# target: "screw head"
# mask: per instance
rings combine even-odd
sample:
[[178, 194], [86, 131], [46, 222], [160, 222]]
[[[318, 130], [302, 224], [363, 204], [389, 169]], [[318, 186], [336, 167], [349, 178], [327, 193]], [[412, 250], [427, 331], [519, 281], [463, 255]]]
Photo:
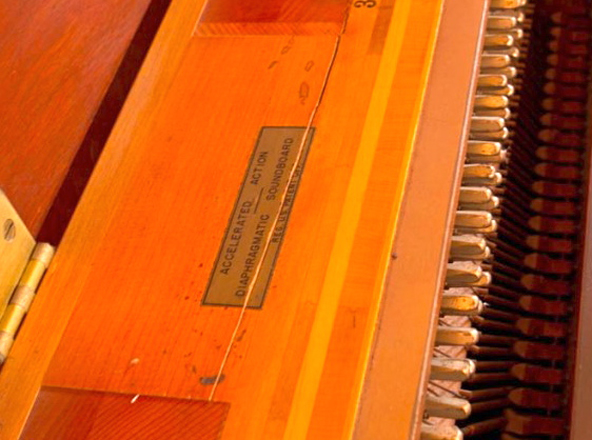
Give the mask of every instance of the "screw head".
[[15, 240], [14, 239], [16, 235], [16, 227], [14, 221], [11, 219], [6, 219], [3, 226], [3, 236], [4, 240], [9, 242], [13, 240]]

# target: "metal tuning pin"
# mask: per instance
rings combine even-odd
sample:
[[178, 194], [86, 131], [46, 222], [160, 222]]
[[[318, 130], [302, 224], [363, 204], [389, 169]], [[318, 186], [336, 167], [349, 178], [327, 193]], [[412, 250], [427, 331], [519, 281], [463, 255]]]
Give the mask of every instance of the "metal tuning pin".
[[490, 5], [490, 9], [516, 9], [525, 6], [527, 2], [526, 0], [491, 0]]
[[499, 131], [505, 128], [505, 122], [503, 118], [489, 117], [485, 117], [473, 116], [471, 119], [470, 131], [475, 132], [494, 132]]
[[477, 116], [481, 116], [498, 117], [503, 118], [507, 120], [512, 116], [511, 110], [508, 108], [500, 108], [498, 109], [475, 109], [473, 113]]
[[489, 16], [487, 20], [487, 30], [491, 31], [494, 30], [505, 31], [513, 29], [517, 26], [517, 21], [515, 17], [507, 16]]
[[476, 371], [476, 366], [474, 361], [467, 359], [435, 358], [433, 358], [431, 363], [430, 378], [431, 380], [454, 381], [465, 381], [471, 378], [471, 377]]
[[519, 9], [494, 9], [490, 11], [490, 16], [504, 16], [517, 18], [516, 19], [517, 24], [523, 23], [526, 19], [526, 15]]
[[472, 316], [479, 315], [483, 309], [483, 304], [477, 295], [469, 295], [449, 293], [445, 293], [443, 296], [440, 310], [440, 314], [454, 316]]
[[478, 281], [479, 281], [483, 274], [483, 271], [480, 265], [470, 262], [454, 262], [447, 265], [446, 282], [451, 286], [460, 286], [469, 285]]
[[515, 94], [515, 87], [512, 85], [507, 85], [507, 86], [499, 88], [492, 88], [487, 90], [487, 92], [491, 95], [502, 97], [509, 97]]
[[508, 129], [504, 127], [503, 129], [498, 131], [484, 132], [470, 132], [469, 137], [472, 140], [497, 141], [496, 142], [504, 141], [508, 139], [510, 134]]
[[[478, 95], [475, 97], [474, 106], [475, 110], [488, 109], [501, 109], [506, 108], [509, 104], [509, 99], [505, 96], [499, 96], [490, 94], [488, 95]], [[482, 91], [489, 93], [496, 89], [490, 88]], [[507, 85], [503, 87], [508, 87]]]
[[481, 69], [500, 69], [508, 67], [511, 63], [511, 59], [509, 55], [500, 54], [502, 55], [494, 54], [483, 54], [481, 58]]
[[464, 186], [460, 188], [459, 203], [464, 204], [481, 204], [489, 202], [493, 197], [493, 193], [491, 189], [487, 187], [476, 187]]
[[482, 74], [478, 76], [477, 85], [478, 90], [490, 88], [495, 87], [495, 88], [500, 87], [504, 87], [508, 85], [508, 79], [505, 75], [489, 74]]
[[475, 345], [479, 339], [479, 333], [476, 329], [469, 327], [438, 326], [436, 334], [436, 346], [466, 346]]
[[481, 237], [473, 235], [462, 235], [458, 236], [453, 236], [451, 242], [450, 257], [455, 260], [485, 260], [491, 256], [490, 248], [488, 247], [485, 239]]
[[494, 186], [501, 183], [502, 177], [501, 175], [493, 165], [487, 164], [468, 164], [464, 166], [462, 180], [463, 185], [472, 186]]
[[420, 440], [463, 440], [463, 434], [461, 430], [455, 426], [441, 425], [430, 425], [426, 423], [422, 423], [420, 436]]
[[455, 229], [471, 230], [475, 229], [476, 230], [480, 229], [487, 228], [493, 223], [493, 217], [490, 212], [484, 211], [457, 211], [455, 218]]
[[492, 49], [509, 48], [513, 46], [515, 41], [511, 35], [507, 34], [486, 34], [484, 38], [484, 45], [485, 49]]
[[437, 397], [429, 394], [426, 396], [425, 407], [425, 412], [431, 417], [437, 417], [455, 419], [457, 420], [464, 419], [470, 416], [471, 412], [471, 405], [467, 400], [453, 397]]

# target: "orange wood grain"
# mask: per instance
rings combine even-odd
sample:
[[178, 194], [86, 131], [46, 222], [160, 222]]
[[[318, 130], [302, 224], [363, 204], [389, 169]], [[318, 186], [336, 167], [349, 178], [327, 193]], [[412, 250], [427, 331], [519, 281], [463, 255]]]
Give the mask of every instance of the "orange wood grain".
[[262, 34], [309, 34], [313, 35], [324, 34], [330, 34], [337, 35], [341, 30], [344, 16], [350, 4], [349, 0], [305, 0], [297, 2], [289, 0], [262, 1], [254, 0], [245, 0], [238, 2], [231, 0], [218, 0], [207, 3], [197, 30], [197, 35]]
[[[213, 400], [231, 404], [222, 439], [346, 438], [353, 429], [388, 253], [400, 207], [439, 14], [440, 1], [417, 2], [399, 0], [373, 8], [352, 8], [342, 37], [333, 36], [334, 20], [316, 28], [316, 34], [228, 35], [191, 37], [199, 10], [189, 2], [173, 4], [121, 117], [95, 171], [0, 378], [0, 438], [16, 438], [41, 386], [200, 400], [207, 400], [212, 392], [211, 378], [217, 374], [227, 349], [229, 356]], [[319, 111], [313, 123], [316, 131], [288, 229], [263, 309], [247, 311], [235, 339], [232, 335], [239, 316], [238, 308], [200, 306], [200, 302], [260, 126], [306, 126], [321, 96]], [[343, 367], [342, 381], [327, 384], [322, 378]], [[325, 433], [318, 425], [325, 414], [335, 420]], [[337, 42], [339, 48], [333, 65], [332, 60]], [[320, 94], [328, 74], [326, 93]]]
[[37, 234], [59, 188], [128, 46], [149, 4], [149, 0], [137, 0], [122, 2], [114, 0], [89, 1], [71, 0], [62, 1], [28, 0], [19, 2], [4, 2], [0, 7], [0, 69], [3, 73], [0, 83], [0, 151], [0, 186], [8, 196], [33, 234]]
[[228, 410], [229, 404], [131, 395], [43, 387], [41, 390], [32, 413], [20, 438], [26, 440], [131, 440], [135, 439], [150, 440], [165, 438], [171, 440], [217, 440], [220, 436]]

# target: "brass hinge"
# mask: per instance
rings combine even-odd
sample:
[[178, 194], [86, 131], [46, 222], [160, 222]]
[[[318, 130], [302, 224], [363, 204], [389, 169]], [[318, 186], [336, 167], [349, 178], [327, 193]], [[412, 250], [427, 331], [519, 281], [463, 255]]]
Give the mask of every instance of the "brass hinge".
[[38, 286], [54, 254], [54, 248], [46, 243], [37, 243], [4, 193], [0, 190], [0, 225], [1, 229], [0, 246], [0, 364], [4, 363], [12, 346], [17, 332], [34, 298]]

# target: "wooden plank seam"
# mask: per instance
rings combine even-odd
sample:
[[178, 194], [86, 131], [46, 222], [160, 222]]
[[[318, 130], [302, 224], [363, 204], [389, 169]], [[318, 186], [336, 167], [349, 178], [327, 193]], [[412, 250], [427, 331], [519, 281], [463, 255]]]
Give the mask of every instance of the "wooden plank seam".
[[[213, 384], [212, 390], [207, 401], [213, 401], [217, 387], [223, 374], [224, 369], [246, 312], [250, 298], [256, 284], [268, 251], [271, 244], [274, 233], [289, 192], [290, 184], [293, 180], [300, 163], [313, 123], [323, 98], [339, 49], [342, 36], [346, 29], [348, 17], [348, 9], [344, 13], [344, 17], [341, 30], [336, 37], [333, 51], [330, 58], [317, 100], [312, 110], [299, 146], [297, 154], [287, 180], [288, 184], [284, 188], [277, 212], [266, 236], [262, 253], [248, 286], [238, 319], [224, 354]], [[196, 27], [200, 20], [205, 8], [204, 6], [196, 23]]]

